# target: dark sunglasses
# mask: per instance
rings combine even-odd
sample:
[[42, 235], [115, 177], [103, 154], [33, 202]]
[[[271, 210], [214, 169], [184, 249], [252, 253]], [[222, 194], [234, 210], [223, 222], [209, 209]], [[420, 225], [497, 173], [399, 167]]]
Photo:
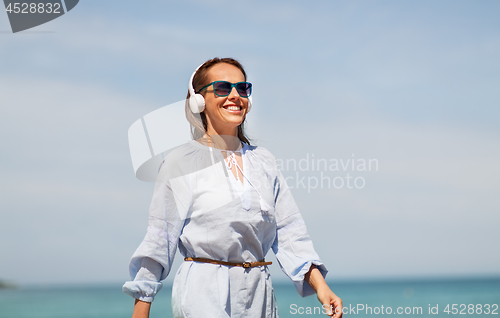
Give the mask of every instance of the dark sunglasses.
[[215, 94], [220, 97], [224, 97], [229, 95], [234, 86], [239, 95], [244, 98], [248, 98], [251, 94], [252, 88], [252, 84], [248, 82], [244, 82], [232, 83], [225, 81], [215, 81], [200, 89], [198, 92], [202, 91], [202, 90], [207, 88], [212, 85], [214, 90]]

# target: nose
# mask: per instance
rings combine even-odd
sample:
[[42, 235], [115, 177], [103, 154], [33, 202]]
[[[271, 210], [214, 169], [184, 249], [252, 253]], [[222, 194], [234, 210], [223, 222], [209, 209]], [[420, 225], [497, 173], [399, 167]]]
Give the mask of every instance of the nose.
[[240, 96], [236, 89], [236, 87], [232, 87], [230, 92], [228, 96], [229, 99], [233, 99], [240, 98]]

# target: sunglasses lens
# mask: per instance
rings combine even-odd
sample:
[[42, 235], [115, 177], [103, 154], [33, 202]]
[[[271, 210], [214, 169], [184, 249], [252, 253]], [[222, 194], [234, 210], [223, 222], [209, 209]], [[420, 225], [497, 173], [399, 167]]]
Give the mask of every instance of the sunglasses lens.
[[[219, 96], [224, 97], [229, 95], [232, 89], [233, 85], [229, 82], [223, 81], [219, 81], [221, 82], [214, 82], [213, 84], [215, 93]], [[249, 97], [251, 94], [252, 88], [252, 84], [247, 82], [241, 82], [234, 85], [238, 93], [241, 97]]]
[[247, 82], [241, 82], [243, 83], [238, 83], [236, 86], [237, 91], [241, 97], [249, 97], [251, 93], [252, 84]]
[[231, 88], [231, 84], [228, 82], [218, 82], [214, 83], [214, 90], [217, 95], [221, 96], [225, 96], [229, 95]]

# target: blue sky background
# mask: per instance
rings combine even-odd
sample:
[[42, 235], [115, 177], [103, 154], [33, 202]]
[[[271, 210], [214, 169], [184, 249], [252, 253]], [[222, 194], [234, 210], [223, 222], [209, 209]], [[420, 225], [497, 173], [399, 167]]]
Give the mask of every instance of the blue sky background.
[[[364, 189], [293, 189], [317, 251], [329, 269], [329, 279], [433, 278], [500, 275], [500, 199], [500, 19], [499, 1], [256, 1], [241, 3], [230, 1], [82, 1], [70, 12], [52, 22], [12, 35], [6, 13], [0, 13], [0, 133], [2, 142], [0, 161], [2, 199], [0, 203], [0, 278], [21, 284], [98, 283], [121, 282], [128, 279], [128, 261], [145, 234], [153, 184], [139, 181], [134, 177], [126, 133], [132, 123], [149, 112], [185, 98], [190, 75], [199, 64], [215, 56], [238, 58], [244, 65], [254, 86], [254, 106], [248, 117], [250, 137], [284, 160], [310, 157], [330, 159], [378, 159], [378, 171], [348, 171], [326, 172], [330, 177], [361, 176], [366, 182]], [[319, 171], [286, 171], [287, 176], [318, 177]], [[274, 280], [285, 279], [276, 262], [272, 269]]]

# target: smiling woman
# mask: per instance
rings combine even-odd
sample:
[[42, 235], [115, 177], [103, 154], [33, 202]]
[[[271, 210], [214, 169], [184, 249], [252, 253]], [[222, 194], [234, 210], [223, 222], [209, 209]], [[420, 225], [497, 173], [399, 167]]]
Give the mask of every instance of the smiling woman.
[[[236, 60], [229, 58], [214, 58], [201, 65], [194, 73], [190, 81], [190, 85], [187, 97], [186, 110], [186, 116], [192, 127], [192, 135], [195, 140], [204, 136], [211, 127], [208, 123], [207, 115], [217, 115], [217, 106], [212, 103], [224, 102], [223, 108], [233, 107], [234, 114], [230, 113], [226, 108], [227, 115], [236, 115], [231, 118], [240, 124], [237, 125], [237, 137], [242, 141], [250, 145], [250, 143], [244, 132], [244, 125], [246, 114], [250, 111], [251, 105], [251, 83], [244, 83], [250, 84], [249, 91], [246, 84], [244, 95], [237, 93], [238, 87], [234, 91], [232, 85], [229, 90], [222, 85], [216, 84], [214, 78], [237, 82], [246, 81], [246, 74], [241, 64]], [[220, 116], [214, 116], [212, 120], [220, 124], [224, 122], [216, 119], [224, 115], [219, 112]], [[218, 129], [227, 129], [218, 124]], [[197, 101], [195, 96], [202, 96]], [[210, 105], [205, 112], [205, 105]], [[209, 134], [214, 132], [210, 130]], [[220, 90], [219, 94], [216, 92]]]
[[125, 283], [122, 290], [136, 299], [133, 317], [148, 317], [151, 302], [162, 286], [160, 281], [167, 278], [178, 246], [185, 261], [180, 267], [175, 277], [172, 294], [173, 317], [277, 317], [277, 307], [268, 266], [265, 257], [269, 250], [273, 250], [281, 267], [294, 283], [299, 295], [306, 296], [315, 293], [330, 315], [341, 317], [342, 302], [325, 283], [326, 268], [315, 251], [298, 208], [272, 154], [262, 147], [251, 146], [242, 126], [251, 106], [252, 83], [246, 82], [246, 75], [240, 63], [233, 59], [214, 59], [204, 62], [191, 76], [186, 105], [186, 115], [192, 127], [193, 141], [172, 150], [165, 159], [159, 171], [150, 209], [149, 224], [145, 238], [132, 257], [130, 271], [133, 281]]
[[199, 92], [203, 91], [203, 95], [205, 102], [205, 108], [204, 112], [207, 120], [207, 128], [206, 133], [210, 135], [237, 136], [238, 128], [243, 122], [248, 110], [248, 96], [242, 98], [236, 89], [232, 89], [232, 83], [229, 90], [222, 90], [223, 94], [227, 92], [226, 96], [218, 94], [218, 90], [221, 90], [220, 86], [226, 82], [233, 83], [240, 83], [245, 81], [245, 77], [238, 67], [225, 63], [218, 63], [210, 68], [208, 75], [210, 84], [197, 91]]

